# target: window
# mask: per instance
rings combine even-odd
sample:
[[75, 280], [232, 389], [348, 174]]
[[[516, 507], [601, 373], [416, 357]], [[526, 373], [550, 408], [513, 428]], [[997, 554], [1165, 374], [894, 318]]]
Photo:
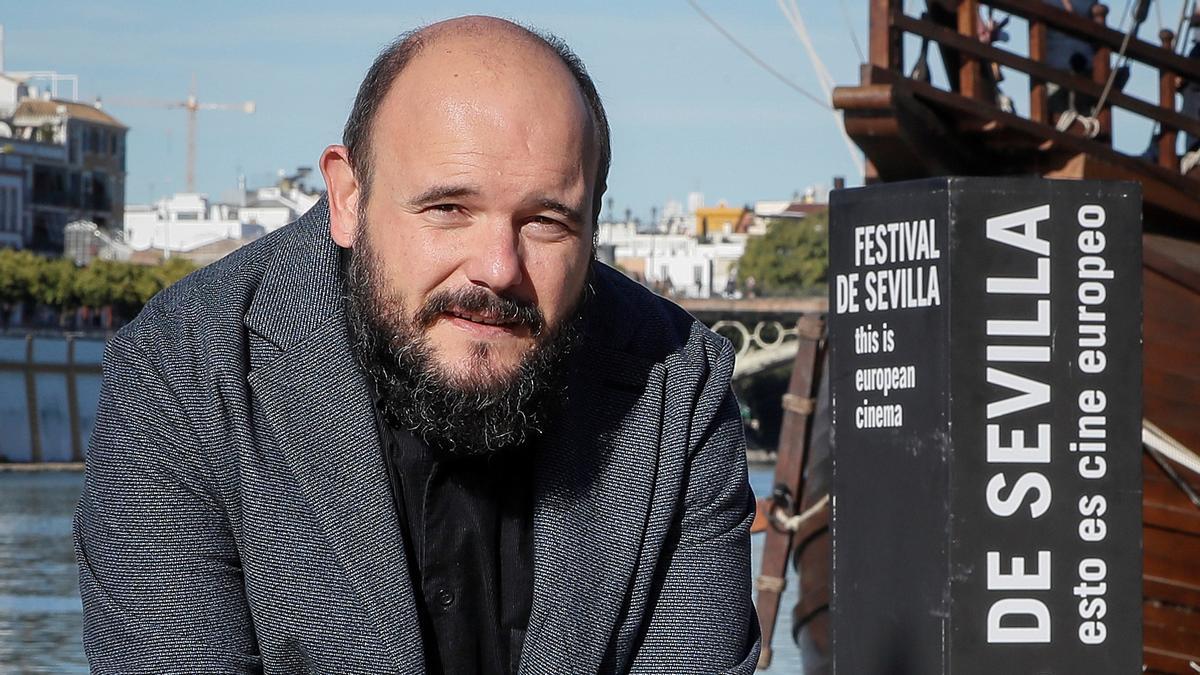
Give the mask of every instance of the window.
[[92, 177], [93, 185], [93, 192], [92, 207], [99, 210], [109, 210], [111, 206], [108, 193], [108, 180], [106, 174], [97, 174]]

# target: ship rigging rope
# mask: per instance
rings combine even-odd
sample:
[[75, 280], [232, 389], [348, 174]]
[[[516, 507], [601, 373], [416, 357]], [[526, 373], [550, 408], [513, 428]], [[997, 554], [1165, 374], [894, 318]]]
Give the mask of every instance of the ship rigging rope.
[[777, 507], [771, 514], [771, 520], [778, 529], [789, 532], [797, 532], [809, 521], [816, 517], [826, 506], [830, 500], [830, 496], [826, 494], [814, 504], [801, 513], [789, 517], [783, 509]]
[[833, 78], [824, 64], [813, 44], [798, 6], [794, 0], [777, 0], [777, 5], [796, 33], [807, 53], [818, 78], [819, 83], [825, 96], [829, 98], [834, 82]]
[[840, 9], [851, 41], [859, 58], [860, 63], [866, 63], [867, 60], [861, 47], [852, 23], [848, 8], [846, 4], [846, 0], [839, 0]]
[[688, 4], [703, 18], [735, 46], [754, 62], [783, 83], [826, 110], [833, 111], [833, 105], [808, 91], [775, 69], [742, 43], [702, 9], [694, 0], [687, 0]]
[[[1136, 19], [1126, 31], [1118, 53], [1117, 66], [1111, 68], [1105, 86], [1097, 103], [1093, 108], [1091, 118], [1092, 124], [1084, 123], [1085, 128], [1089, 137], [1094, 138], [1099, 134], [1100, 126], [1096, 119], [1103, 109], [1119, 71], [1125, 64], [1127, 47], [1133, 36], [1139, 29], [1141, 24]], [[1124, 27], [1125, 22], [1131, 15], [1130, 10], [1136, 8], [1136, 3], [1127, 0], [1125, 9], [1122, 14], [1121, 26]], [[1154, 0], [1135, 0], [1139, 2], [1145, 1], [1150, 2]], [[1085, 119], [1081, 117], [1081, 121]]]
[[[798, 6], [795, 0], [776, 0], [779, 8], [797, 35], [807, 53], [823, 93], [827, 99], [831, 100], [831, 93], [835, 84], [834, 80], [819, 55], [812, 41]], [[854, 143], [845, 129], [843, 111], [835, 111], [834, 115], [839, 133], [845, 145], [859, 175], [865, 177], [865, 166]]]
[[1143, 418], [1142, 441], [1144, 445], [1195, 473], [1200, 475], [1200, 456], [1185, 446], [1148, 420]]

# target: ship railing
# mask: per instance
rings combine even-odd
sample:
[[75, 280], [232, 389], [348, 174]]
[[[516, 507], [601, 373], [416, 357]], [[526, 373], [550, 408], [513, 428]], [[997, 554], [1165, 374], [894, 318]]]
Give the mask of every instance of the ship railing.
[[[870, 12], [869, 61], [864, 83], [905, 76], [904, 39], [906, 34], [928, 41], [953, 57], [945, 60], [952, 91], [969, 100], [988, 104], [989, 89], [983, 68], [990, 62], [1026, 75], [1029, 81], [1028, 121], [1045, 128], [1047, 138], [1053, 138], [1055, 121], [1047, 97], [1048, 82], [1100, 102], [1090, 133], [1078, 132], [1112, 148], [1112, 108], [1120, 108], [1156, 124], [1157, 166], [1178, 176], [1180, 156], [1177, 150], [1177, 134], [1182, 131], [1200, 138], [1200, 119], [1182, 113], [1175, 104], [1179, 81], [1200, 82], [1200, 62], [1175, 53], [1175, 32], [1165, 28], [1159, 31], [1159, 44], [1153, 44], [1108, 26], [1108, 7], [1097, 4], [1090, 20], [1038, 0], [944, 0], [935, 3], [946, 10], [948, 20], [938, 21], [906, 15], [902, 0], [872, 0]], [[980, 10], [991, 8], [1025, 20], [1028, 28], [1027, 54], [1021, 54], [983, 42], [979, 37]], [[1047, 64], [1047, 32], [1051, 30], [1084, 40], [1096, 46], [1090, 77]], [[1157, 71], [1158, 93], [1156, 100], [1147, 100], [1112, 86], [1113, 59], [1123, 49], [1126, 60]]]

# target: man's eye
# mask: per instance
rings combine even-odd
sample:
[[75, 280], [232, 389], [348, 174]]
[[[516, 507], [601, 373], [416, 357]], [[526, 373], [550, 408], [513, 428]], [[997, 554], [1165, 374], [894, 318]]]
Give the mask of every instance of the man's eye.
[[467, 211], [459, 204], [448, 203], [446, 204], [438, 204], [427, 207], [424, 213], [429, 220], [434, 223], [444, 225], [460, 225], [465, 223], [468, 215]]
[[531, 223], [540, 227], [549, 228], [553, 228], [570, 229], [563, 223], [556, 219], [544, 216], [536, 216], [530, 220]]

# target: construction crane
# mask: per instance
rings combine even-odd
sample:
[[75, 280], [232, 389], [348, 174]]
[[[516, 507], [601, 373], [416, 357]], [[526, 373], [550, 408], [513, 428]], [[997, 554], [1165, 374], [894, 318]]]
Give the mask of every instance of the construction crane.
[[[145, 107], [183, 109], [188, 112], [186, 174], [186, 192], [195, 192], [196, 138], [197, 114], [199, 110], [228, 110], [241, 111], [246, 114], [254, 114], [257, 105], [253, 100], [240, 103], [214, 103], [200, 102], [196, 95], [196, 81], [193, 75], [187, 100], [180, 101], [133, 98], [114, 98], [105, 100], [104, 104], [122, 107]], [[96, 103], [99, 108], [101, 101], [98, 97]]]

